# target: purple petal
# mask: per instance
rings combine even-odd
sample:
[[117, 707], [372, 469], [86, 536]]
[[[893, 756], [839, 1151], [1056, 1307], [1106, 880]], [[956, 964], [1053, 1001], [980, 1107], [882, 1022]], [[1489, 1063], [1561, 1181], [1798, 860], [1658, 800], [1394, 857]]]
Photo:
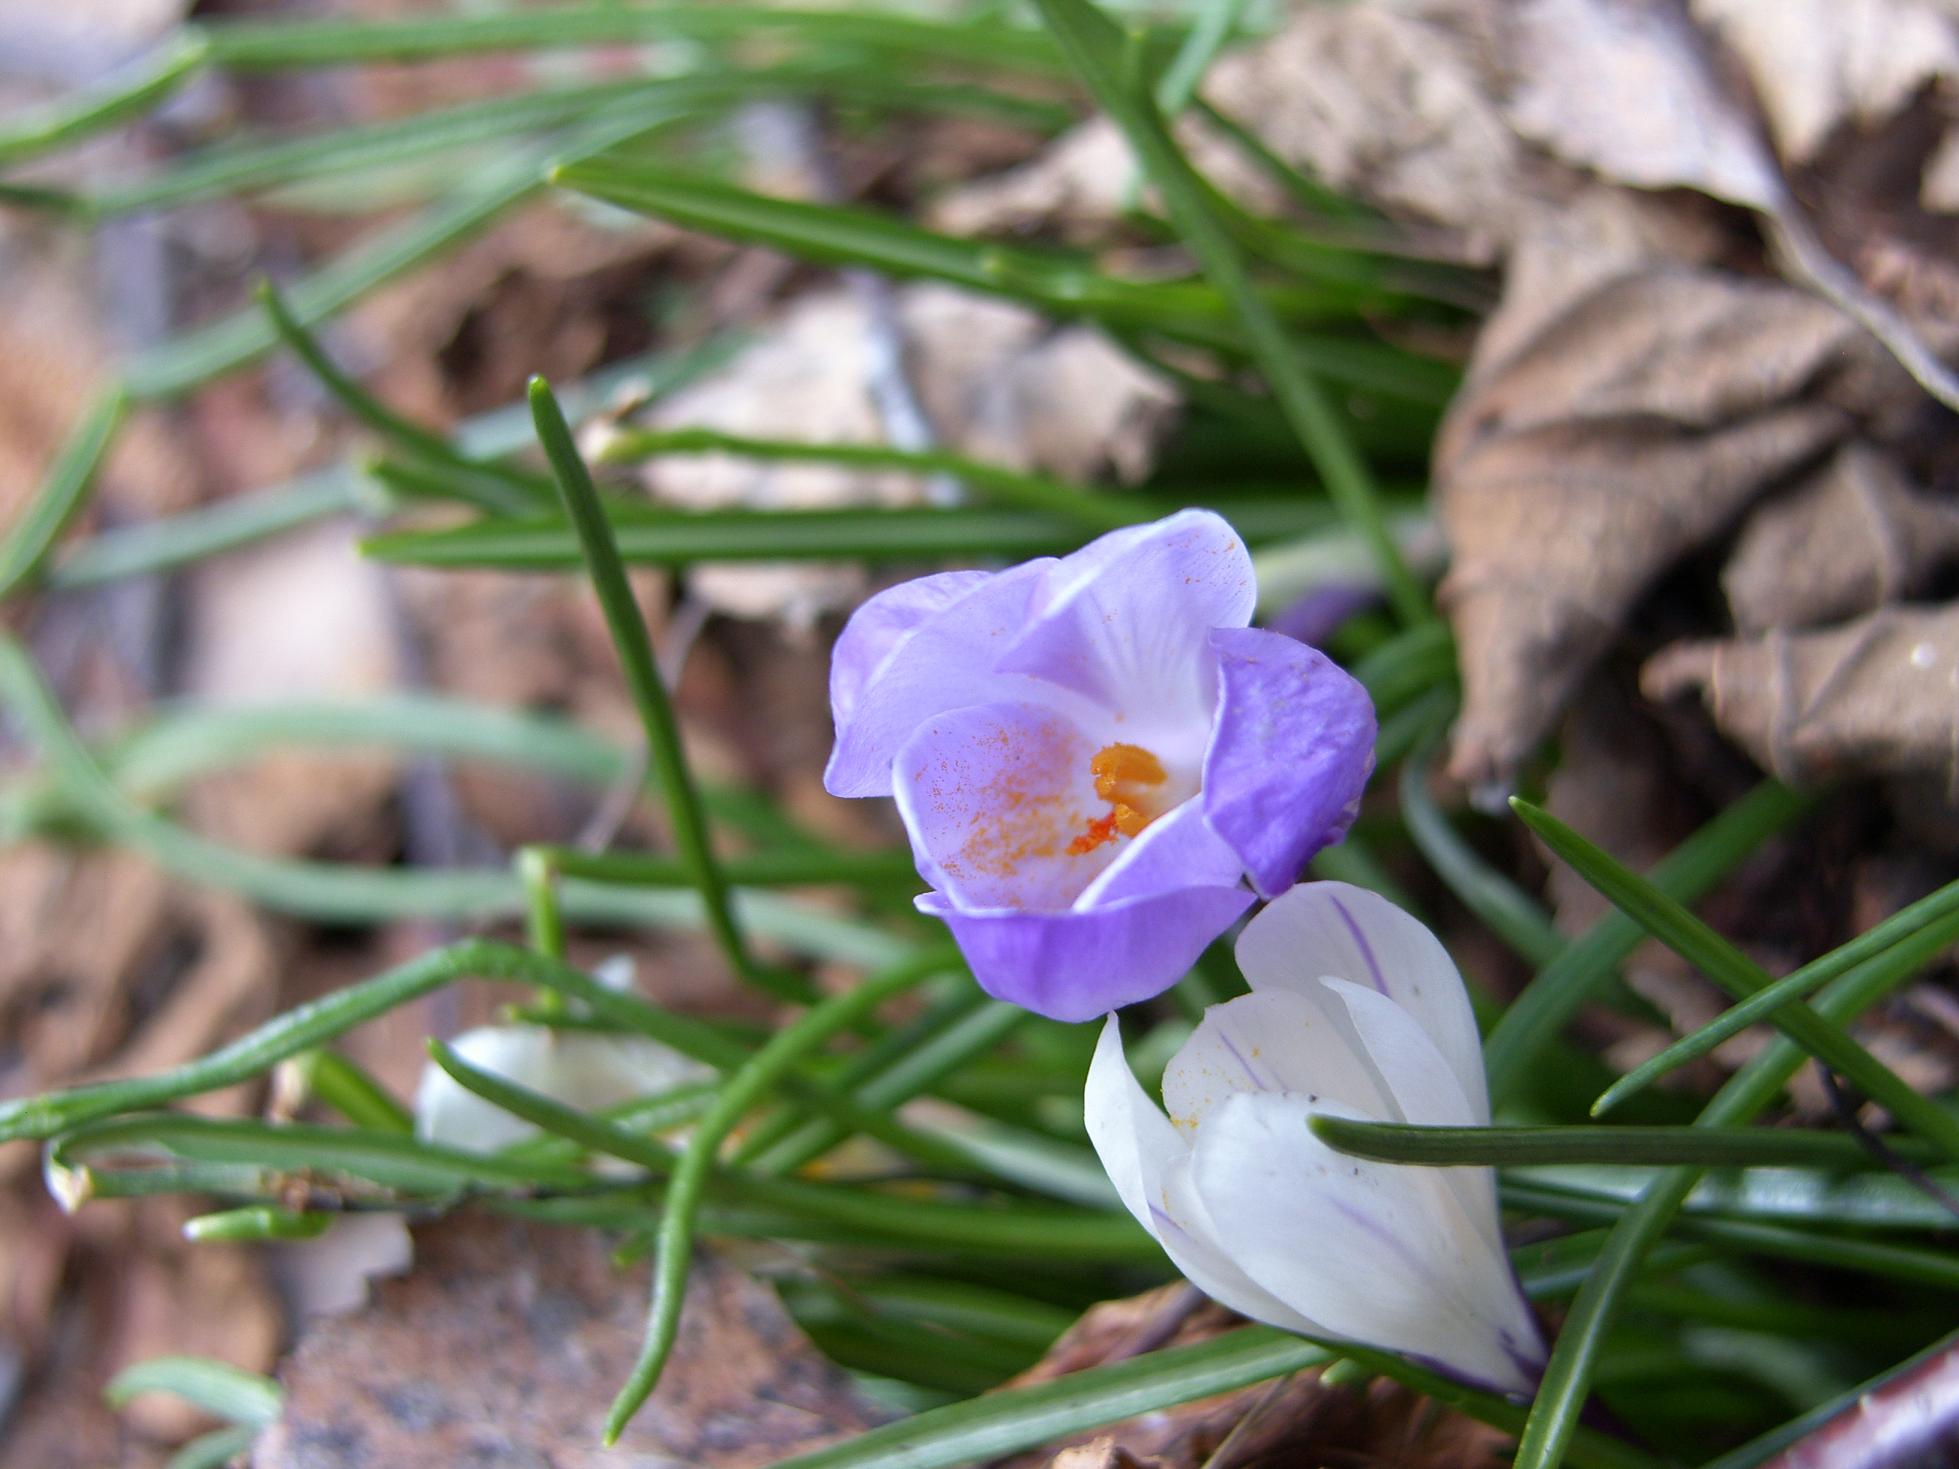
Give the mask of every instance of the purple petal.
[[[894, 640], [866, 677], [862, 672], [868, 653], [880, 646], [884, 613], [874, 613], [863, 639], [854, 638], [846, 627], [845, 708], [833, 708], [837, 739], [823, 778], [831, 795], [850, 797], [891, 794], [894, 758], [921, 723], [948, 710], [995, 702], [1036, 700], [1060, 702], [1065, 696], [1022, 676], [994, 673], [999, 658], [1041, 603], [1051, 560], [1036, 560], [990, 576], [935, 612], [928, 612]], [[903, 609], [892, 621], [905, 621]]]
[[866, 686], [887, 657], [903, 639], [932, 617], [966, 596], [990, 579], [993, 573], [967, 570], [920, 577], [883, 590], [857, 607], [832, 648], [829, 691], [833, 715], [841, 726], [855, 711]]
[[1106, 808], [1095, 792], [1089, 761], [1098, 745], [1063, 714], [1034, 704], [989, 704], [935, 715], [922, 724], [897, 757], [894, 790], [924, 878], [963, 908], [1068, 908], [1091, 881], [1117, 858], [1117, 843], [1107, 842], [1077, 853], [1072, 844]]
[[1056, 912], [1026, 912], [1009, 909], [962, 911], [937, 892], [918, 897], [917, 908], [948, 923], [980, 986], [990, 994], [1058, 1021], [1084, 1021], [1160, 993], [1184, 975], [1206, 946], [1241, 915], [1254, 898], [1246, 888], [1202, 885], [1096, 907]]
[[1215, 659], [1206, 640], [1212, 628], [1243, 628], [1252, 613], [1257, 588], [1249, 554], [1230, 524], [1209, 511], [1185, 511], [1154, 523], [1109, 533], [1058, 563], [1049, 574], [1050, 597], [998, 666], [1065, 687], [1136, 723], [1135, 742], [1150, 745], [1168, 764], [1176, 754], [1151, 743], [1154, 730], [1193, 732], [1208, 729], [1215, 704]]
[[1116, 858], [1081, 895], [1077, 905], [1088, 907], [1195, 886], [1232, 887], [1240, 882], [1244, 871], [1236, 854], [1207, 826], [1199, 798], [1185, 801], [1149, 825], [1137, 838], [1119, 840]]
[[1360, 684], [1316, 650], [1274, 632], [1245, 628], [1219, 628], [1209, 635], [1219, 659], [1221, 689], [1216, 725], [1204, 763], [1203, 800], [1208, 822], [1239, 855], [1258, 892], [1269, 899], [1291, 886], [1313, 854], [1342, 837], [1354, 816], [1372, 766], [1376, 724], [1371, 701]]

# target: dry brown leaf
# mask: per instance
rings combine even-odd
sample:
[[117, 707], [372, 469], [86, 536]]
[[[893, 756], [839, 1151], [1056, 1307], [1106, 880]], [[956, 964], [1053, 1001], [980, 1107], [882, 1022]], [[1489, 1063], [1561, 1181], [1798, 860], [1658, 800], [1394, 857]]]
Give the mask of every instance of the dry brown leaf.
[[1959, 791], [1959, 606], [1932, 609], [1884, 609], [1832, 630], [1803, 633], [1771, 632], [1759, 638], [1680, 644], [1648, 661], [1641, 682], [1649, 698], [1668, 699], [1693, 690], [1703, 693], [1717, 725], [1776, 777], [1801, 785], [1859, 773], [1937, 777], [1950, 801]]
[[[1020, 307], [933, 285], [913, 285], [894, 293], [896, 328], [903, 341], [906, 367], [937, 440], [946, 447], [1010, 467], [1085, 479], [1108, 473], [1131, 480], [1147, 472], [1176, 401], [1169, 388], [1088, 327], [1057, 327]], [[646, 420], [654, 429], [708, 428], [744, 436], [840, 445], [891, 442], [875, 393], [880, 354], [869, 303], [859, 294], [837, 289], [806, 295], [779, 315], [763, 337], [725, 369], [659, 402]], [[921, 493], [915, 477], [797, 461], [769, 461], [717, 453], [650, 460], [641, 472], [644, 485], [660, 500], [696, 508], [744, 505], [774, 509], [914, 503]], [[779, 617], [805, 627], [820, 613], [853, 602], [864, 587], [861, 567], [839, 566], [703, 567], [690, 576], [691, 588], [717, 609], [741, 617]]]
[[1790, 164], [1811, 161], [1834, 131], [1846, 124], [1868, 129], [1891, 118], [1928, 82], [1959, 73], [1959, 28], [1949, 10], [1927, 0], [1688, 0], [1694, 16], [1742, 60], [1779, 151]]
[[1777, 168], [1749, 121], [1717, 83], [1705, 63], [1701, 38], [1681, 12], [1653, 0], [1530, 0], [1517, 11], [1511, 59], [1521, 77], [1510, 102], [1509, 117], [1517, 132], [1561, 157], [1617, 181], [1641, 188], [1687, 187], [1752, 208], [1775, 208], [1785, 192]]
[[1937, 568], [1959, 555], [1959, 506], [1914, 488], [1890, 456], [1863, 444], [1850, 444], [1796, 488], [1752, 512], [1722, 575], [1723, 587], [1738, 627], [1745, 632], [1819, 625], [1875, 610], [1913, 594]]
[[1947, 133], [1926, 164], [1922, 175], [1919, 200], [1926, 210], [1936, 213], [1959, 213], [1959, 129]]
[[1155, 1457], [1141, 1459], [1117, 1443], [1112, 1437], [1104, 1436], [1085, 1444], [1064, 1450], [1053, 1458], [1047, 1469], [1171, 1469], [1163, 1460]]
[[[396, 627], [380, 572], [359, 557], [345, 525], [334, 522], [201, 565], [190, 583], [188, 692], [209, 707], [236, 707], [290, 700], [355, 700], [374, 697], [397, 685], [400, 673]], [[260, 852], [284, 855], [351, 850], [381, 830], [380, 812], [395, 788], [399, 762], [383, 752], [282, 751], [197, 783], [188, 806], [198, 826], [219, 839]]]
[[381, 1286], [368, 1308], [316, 1326], [281, 1370], [287, 1400], [282, 1420], [262, 1437], [253, 1458], [254, 1469], [393, 1469], [406, 1464], [508, 1463], [572, 1469], [738, 1469], [770, 1463], [875, 1425], [883, 1417], [796, 1330], [771, 1290], [704, 1250], [695, 1259], [676, 1349], [659, 1388], [612, 1451], [598, 1446], [606, 1405], [631, 1368], [644, 1324], [646, 1267], [621, 1273], [595, 1231], [569, 1231], [491, 1217], [459, 1216], [418, 1231], [414, 1273]]
[[1831, 308], [1785, 286], [1679, 267], [1655, 266], [1620, 277], [1586, 294], [1501, 360], [1479, 359], [1444, 422], [1435, 453], [1436, 502], [1455, 557], [1441, 593], [1462, 651], [1465, 709], [1456, 729], [1450, 770], [1467, 783], [1505, 782], [1541, 737], [1654, 577], [1731, 521], [1765, 487], [1844, 435], [1853, 421], [1828, 395], [1862, 401], [1869, 388], [1858, 371], [1884, 371], [1866, 337]]

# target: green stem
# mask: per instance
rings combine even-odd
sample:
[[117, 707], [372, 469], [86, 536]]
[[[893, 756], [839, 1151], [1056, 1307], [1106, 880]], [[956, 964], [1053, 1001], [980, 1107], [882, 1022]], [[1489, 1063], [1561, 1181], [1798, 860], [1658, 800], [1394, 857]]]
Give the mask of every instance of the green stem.
[[1769, 1019], [1792, 1001], [1804, 999], [1850, 967], [1935, 924], [1959, 941], [1959, 883], [1952, 883], [1903, 909], [1831, 953], [1805, 965], [1734, 1005], [1717, 1019], [1687, 1035], [1621, 1077], [1598, 1097], [1591, 1111], [1600, 1116], [1671, 1071], [1706, 1054], [1751, 1025]]
[[834, 444], [748, 437], [702, 427], [654, 431], [626, 428], [611, 435], [597, 456], [600, 463], [633, 463], [657, 456], [719, 452], [766, 461], [798, 461], [953, 476], [995, 503], [1056, 513], [1098, 531], [1148, 520], [1165, 508], [1155, 503], [1135, 504], [1132, 498], [1119, 499], [1039, 475], [1012, 470], [939, 449], [911, 450], [872, 444]]
[[290, 1063], [297, 1071], [304, 1095], [334, 1109], [355, 1125], [374, 1130], [410, 1134], [414, 1129], [412, 1114], [367, 1071], [349, 1059], [330, 1049], [318, 1049], [302, 1053]]
[[[1606, 915], [1542, 969], [1506, 1011], [1485, 1040], [1485, 1060], [1492, 1103], [1499, 1106], [1524, 1084], [1563, 1025], [1586, 1003], [1644, 937], [1644, 930], [1627, 915], [1616, 912]], [[1767, 838], [1808, 812], [1813, 800], [1767, 780], [1742, 799], [1730, 805], [1653, 868], [1652, 885], [1681, 901], [1694, 902], [1737, 866]]]
[[285, 1058], [323, 1045], [352, 1028], [431, 991], [468, 977], [548, 986], [620, 1028], [650, 1037], [725, 1071], [747, 1060], [747, 1051], [712, 1028], [610, 990], [576, 970], [514, 945], [471, 939], [427, 953], [390, 971], [288, 1012], [206, 1056], [150, 1076], [94, 1084], [55, 1093], [0, 1102], [0, 1141], [47, 1139], [87, 1121], [213, 1091], [259, 1076]]
[[548, 502], [549, 485], [536, 475], [494, 462], [480, 462], [461, 453], [447, 438], [406, 419], [375, 398], [336, 365], [313, 335], [301, 324], [269, 281], [261, 282], [256, 294], [279, 340], [291, 350], [350, 415], [414, 455], [458, 471], [458, 482], [470, 485], [476, 505], [495, 513], [512, 514], [538, 510]]
[[0, 543], [0, 599], [34, 579], [62, 530], [82, 506], [127, 409], [127, 397], [121, 388], [112, 388], [96, 399], [64, 444], [41, 491]]
[[532, 378], [529, 393], [537, 433], [554, 473], [568, 517], [574, 527], [630, 691], [662, 789], [674, 841], [706, 908], [710, 929], [737, 976], [783, 998], [806, 1000], [811, 992], [803, 982], [762, 968], [752, 960], [731, 906], [727, 884], [710, 846], [706, 817], [683, 752], [677, 720], [605, 512], [563, 414], [545, 379]]
[[[1568, 1164], [1645, 1165], [1692, 1165], [1710, 1167], [1786, 1167], [1865, 1170], [1884, 1167], [1850, 1134], [1815, 1130], [1649, 1126], [1454, 1127], [1369, 1122], [1317, 1115], [1309, 1123], [1312, 1133], [1340, 1152], [1387, 1162], [1446, 1167]], [[1901, 1140], [1894, 1146], [1907, 1157], [1923, 1162], [1937, 1157], [1936, 1151]]]
[[[1671, 896], [1623, 867], [1568, 826], [1533, 805], [1513, 798], [1511, 805], [1519, 816], [1555, 853], [1626, 914], [1738, 1000], [1744, 1000], [1773, 983], [1765, 971]], [[1914, 1089], [1847, 1033], [1823, 1020], [1809, 1005], [1796, 1001], [1776, 1009], [1772, 1018], [1778, 1029], [1892, 1113], [1904, 1126], [1937, 1145], [1950, 1157], [1959, 1160], [1959, 1118]], [[1837, 964], [1840, 973], [1856, 961], [1852, 959]]]

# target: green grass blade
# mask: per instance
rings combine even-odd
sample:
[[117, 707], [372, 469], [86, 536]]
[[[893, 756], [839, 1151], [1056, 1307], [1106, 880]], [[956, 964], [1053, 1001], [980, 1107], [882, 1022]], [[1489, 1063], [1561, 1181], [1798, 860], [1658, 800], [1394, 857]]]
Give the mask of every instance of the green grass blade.
[[257, 1427], [235, 1426], [212, 1431], [194, 1438], [175, 1453], [166, 1463], [165, 1469], [224, 1469], [252, 1450], [259, 1433]]
[[338, 1052], [322, 1049], [304, 1053], [289, 1064], [301, 1096], [332, 1108], [356, 1126], [372, 1130], [411, 1134], [414, 1130], [413, 1115], [368, 1072]]
[[[1077, 550], [1087, 537], [1080, 522], [1048, 512], [987, 507], [919, 507], [768, 512], [745, 510], [685, 512], [618, 506], [609, 508], [620, 556], [627, 564], [679, 569], [702, 563], [856, 559], [871, 564], [927, 560], [1022, 559]], [[557, 573], [580, 565], [577, 537], [569, 525], [555, 521], [483, 522], [450, 530], [389, 532], [362, 542], [364, 554], [391, 564]], [[1215, 507], [1252, 543], [1326, 526], [1330, 515], [1324, 505], [1299, 497], [1275, 504], [1218, 502]]]
[[[1138, 281], [1105, 274], [1086, 255], [1069, 251], [1002, 245], [939, 234], [875, 210], [802, 201], [754, 193], [710, 178], [638, 160], [603, 157], [555, 169], [552, 182], [634, 212], [652, 215], [705, 233], [760, 244], [824, 264], [873, 270], [896, 278], [939, 280], [985, 294], [1001, 295], [1055, 315], [1088, 318], [1108, 326], [1144, 329], [1196, 343], [1234, 350], [1239, 341], [1226, 299], [1204, 281]], [[1270, 290], [1268, 308], [1298, 322], [1350, 319], [1356, 304], [1354, 290], [1329, 283]]]
[[538, 435], [552, 468], [567, 515], [575, 529], [595, 593], [599, 601], [658, 776], [675, 845], [689, 869], [722, 952], [737, 975], [784, 998], [807, 999], [806, 985], [763, 969], [753, 961], [729, 900], [728, 886], [710, 844], [706, 816], [684, 754], [670, 696], [657, 666], [642, 615], [627, 579], [610, 524], [559, 405], [542, 377], [531, 379], [530, 398]]
[[91, 404], [62, 447], [42, 488], [0, 543], [0, 599], [34, 579], [60, 533], [84, 502], [124, 415], [128, 400], [121, 389], [111, 389]]
[[899, 470], [920, 475], [950, 474], [994, 503], [1055, 513], [1098, 531], [1140, 522], [1168, 511], [1160, 502], [1135, 503], [1136, 497], [1113, 497], [1043, 476], [985, 463], [943, 450], [911, 450], [872, 444], [839, 444], [755, 438], [701, 428], [654, 431], [624, 428], [609, 435], [596, 457], [600, 464], [636, 463], [657, 456], [719, 452], [756, 460], [822, 463], [872, 470]]
[[1685, 1036], [1624, 1075], [1599, 1097], [1591, 1110], [1600, 1116], [1669, 1072], [1711, 1052], [1740, 1031], [1769, 1018], [1790, 1001], [1804, 999], [1850, 967], [1933, 925], [1959, 942], [1959, 883], [1952, 883], [1898, 912], [1847, 944], [1785, 976], [1731, 1007], [1715, 1020]]
[[0, 128], [0, 165], [13, 164], [118, 125], [153, 108], [180, 89], [206, 62], [208, 49], [199, 33], [186, 29], [174, 41], [101, 85], [60, 99], [44, 109]]
[[1404, 762], [1399, 782], [1400, 809], [1410, 837], [1428, 864], [1459, 901], [1519, 955], [1540, 969], [1556, 961], [1569, 945], [1539, 904], [1506, 876], [1496, 871], [1474, 851], [1437, 807], [1428, 789], [1434, 744], [1432, 739]]
[[[1644, 936], [1639, 924], [1617, 912], [1604, 917], [1542, 970], [1511, 1005], [1486, 1039], [1485, 1056], [1492, 1101], [1497, 1106], [1517, 1092], [1560, 1029], [1595, 993]], [[1794, 822], [1810, 808], [1812, 800], [1771, 781], [1727, 807], [1653, 869], [1652, 884], [1678, 901], [1694, 902], [1736, 867], [1769, 836]]]
[[[59, 777], [60, 793], [100, 835], [141, 851], [166, 870], [192, 883], [239, 892], [272, 909], [328, 922], [364, 924], [408, 917], [437, 917], [474, 921], [523, 915], [527, 896], [514, 874], [493, 871], [385, 869], [270, 858], [212, 842], [132, 804], [103, 772], [77, 738], [20, 645], [0, 635], [0, 702], [13, 711]], [[735, 904], [743, 922], [799, 951], [858, 966], [886, 963], [905, 946], [881, 931], [748, 892]], [[697, 893], [625, 889], [584, 882], [566, 885], [562, 898], [567, 916], [583, 920], [629, 924], [704, 926], [708, 915]]]
[[117, 1373], [104, 1388], [104, 1396], [112, 1407], [121, 1408], [139, 1394], [158, 1393], [175, 1397], [227, 1423], [265, 1427], [278, 1419], [284, 1398], [277, 1382], [223, 1362], [203, 1357], [165, 1356], [138, 1363]]
[[1144, 88], [1125, 73], [1123, 36], [1089, 0], [1035, 0], [1044, 20], [1092, 93], [1125, 134], [1146, 174], [1161, 192], [1174, 224], [1238, 319], [1253, 358], [1335, 502], [1368, 545], [1391, 603], [1410, 625], [1433, 618], [1426, 591], [1410, 571], [1395, 542], [1369, 470], [1319, 384], [1303, 366], [1269, 300], [1254, 285], [1240, 249], [1210, 203], [1208, 185], [1191, 169]]
[[741, 1119], [802, 1058], [870, 1014], [885, 1001], [958, 961], [946, 950], [935, 947], [864, 981], [853, 989], [820, 1002], [774, 1036], [730, 1077], [711, 1108], [695, 1127], [674, 1173], [657, 1231], [653, 1295], [646, 1338], [628, 1381], [620, 1390], [607, 1417], [603, 1441], [610, 1447], [656, 1386], [677, 1336], [696, 1216], [704, 1188], [722, 1143]]
[[[919, 885], [914, 856], [904, 849], [870, 850], [817, 848], [748, 853], [720, 859], [722, 874], [734, 885], [763, 887], [846, 883], [881, 888], [914, 888]], [[691, 886], [695, 878], [681, 859], [638, 853], [597, 853], [557, 846], [528, 847], [554, 874], [636, 886], [669, 887]]]
[[853, 105], [981, 115], [1047, 133], [1065, 125], [1070, 114], [1059, 105], [976, 87], [922, 83], [857, 67], [790, 65], [674, 76], [643, 76], [551, 88], [425, 111], [408, 118], [360, 125], [293, 139], [220, 145], [156, 173], [81, 195], [53, 197], [42, 204], [103, 218], [243, 195], [343, 173], [366, 173], [569, 125], [624, 100], [659, 107], [685, 106], [703, 117], [756, 97], [836, 97]]
[[1249, 1326], [1198, 1346], [1158, 1351], [1111, 1365], [1087, 1369], [1029, 1388], [1009, 1389], [922, 1413], [776, 1465], [774, 1469], [942, 1469], [988, 1461], [1091, 1429], [1320, 1365], [1332, 1355], [1326, 1349], [1269, 1328]]
[[[1886, 1169], [1857, 1139], [1846, 1133], [1813, 1130], [1650, 1126], [1455, 1127], [1381, 1123], [1319, 1115], [1309, 1122], [1311, 1132], [1336, 1150], [1381, 1161], [1432, 1166], [1496, 1166], [1556, 1164], [1681, 1165], [1722, 1168], [1779, 1167], [1830, 1169]], [[1935, 1161], [1935, 1151], [1902, 1140], [1893, 1146], [1905, 1157]]]
[[[1583, 1283], [1557, 1339], [1519, 1446], [1515, 1469], [1553, 1469], [1562, 1462], [1579, 1426], [1579, 1416], [1609, 1327], [1623, 1293], [1642, 1260], [1668, 1226], [1700, 1178], [1697, 1168], [1675, 1168], [1664, 1171], [1614, 1224], [1596, 1266]], [[1702, 1112], [1697, 1125], [1712, 1127], [1744, 1126], [1771, 1104], [1806, 1057], [1786, 1036], [1780, 1036], [1726, 1083]], [[1912, 974], [1939, 950], [1923, 931], [1888, 952], [1855, 968], [1830, 985], [1815, 1005], [1817, 1013], [1830, 1024], [1844, 1025]]]
[[[688, 114], [683, 111], [632, 107], [607, 112], [558, 147], [528, 150], [480, 169], [469, 182], [401, 223], [387, 227], [289, 287], [287, 296], [294, 318], [309, 325], [329, 317], [367, 293], [473, 236], [542, 187], [546, 170], [556, 158], [585, 156], [666, 126]], [[261, 310], [247, 308], [138, 355], [125, 369], [125, 383], [132, 398], [141, 401], [179, 396], [224, 373], [251, 362], [275, 345], [276, 336]]]
[[1248, 0], [1210, 0], [1201, 9], [1196, 22], [1159, 80], [1155, 94], [1158, 108], [1166, 118], [1176, 118], [1191, 104], [1211, 63], [1230, 41], [1241, 22]]
[[749, 1053], [716, 1030], [602, 986], [581, 972], [514, 945], [470, 939], [438, 950], [286, 1013], [201, 1058], [144, 1077], [98, 1083], [45, 1095], [0, 1102], [0, 1142], [22, 1139], [43, 1140], [93, 1120], [213, 1091], [256, 1077], [289, 1057], [324, 1045], [350, 1029], [432, 991], [463, 979], [500, 980], [549, 988], [586, 1006], [593, 1014], [617, 1028], [648, 1037], [725, 1071], [744, 1062]]
[[[1672, 897], [1629, 870], [1560, 821], [1528, 803], [1514, 798], [1511, 803], [1521, 820], [1585, 880], [1644, 928], [1734, 997], [1743, 1000], [1773, 983], [1761, 968]], [[1912, 1088], [1850, 1036], [1826, 1022], [1806, 1004], [1797, 1001], [1780, 1008], [1772, 1016], [1777, 1028], [1894, 1115], [1904, 1126], [1943, 1149], [1947, 1156], [1959, 1160], [1959, 1118]]]
[[966, 24], [879, 13], [730, 4], [566, 4], [543, 11], [494, 12], [374, 21], [233, 21], [207, 27], [202, 36], [215, 63], [237, 70], [265, 70], [383, 62], [425, 61], [493, 51], [528, 51], [662, 42], [747, 40], [775, 35], [821, 45], [853, 45], [953, 63], [1052, 72], [1062, 68], [1051, 44], [1040, 33], [991, 21]]
[[[1785, 1224], [1802, 1229], [1905, 1233], [1949, 1227], [1952, 1212], [1908, 1178], [1887, 1170], [1827, 1171], [1776, 1167], [1718, 1171], [1704, 1175], [1682, 1207], [1683, 1213], [1698, 1217]], [[1564, 1204], [1544, 1207], [1543, 1212], [1561, 1218], [1563, 1208], [1602, 1209], [1613, 1218], [1634, 1204], [1659, 1173], [1646, 1165], [1563, 1164], [1517, 1166], [1504, 1172], [1504, 1187], [1519, 1186], [1556, 1195]], [[1951, 1175], [1948, 1166], [1932, 1176]]]
[[[57, 1177], [70, 1176], [65, 1196], [89, 1198], [95, 1183], [91, 1161], [94, 1157], [179, 1160], [209, 1168], [210, 1192], [276, 1195], [288, 1182], [331, 1195], [351, 1186], [375, 1190], [363, 1202], [424, 1199], [445, 1202], [467, 1188], [522, 1189], [542, 1188], [575, 1189], [592, 1184], [587, 1171], [537, 1159], [514, 1159], [442, 1145], [399, 1133], [298, 1123], [269, 1123], [165, 1113], [139, 1114], [84, 1125], [58, 1139], [48, 1152], [48, 1170]], [[182, 1191], [186, 1181], [166, 1167], [161, 1172], [170, 1191]], [[140, 1161], [130, 1174], [143, 1173]]]
[[324, 1212], [302, 1212], [271, 1205], [245, 1205], [196, 1216], [186, 1221], [183, 1230], [184, 1239], [193, 1243], [260, 1243], [314, 1239], [326, 1233], [334, 1221], [334, 1215]]
[[344, 468], [332, 468], [302, 477], [286, 486], [240, 495], [155, 520], [105, 531], [74, 544], [46, 573], [47, 584], [60, 588], [89, 587], [131, 576], [172, 570], [356, 508], [359, 499], [355, 477]]
[[446, 438], [395, 413], [338, 368], [321, 345], [295, 317], [270, 281], [261, 283], [256, 294], [280, 342], [296, 355], [326, 390], [353, 418], [417, 456], [458, 471], [458, 482], [472, 486], [474, 504], [497, 513], [512, 514], [538, 510], [549, 501], [550, 485], [543, 477], [496, 462], [479, 462], [463, 454]]

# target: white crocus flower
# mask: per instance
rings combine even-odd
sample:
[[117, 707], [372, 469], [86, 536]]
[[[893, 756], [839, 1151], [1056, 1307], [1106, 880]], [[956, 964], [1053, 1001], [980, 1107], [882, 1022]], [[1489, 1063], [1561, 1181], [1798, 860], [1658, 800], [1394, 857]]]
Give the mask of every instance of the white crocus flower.
[[1198, 1288], [1245, 1316], [1318, 1338], [1344, 1339], [1407, 1354], [1471, 1382], [1513, 1394], [1532, 1390], [1545, 1357], [1543, 1341], [1503, 1251], [1491, 1169], [1414, 1167], [1366, 1161], [1334, 1151], [1313, 1136], [1307, 1120], [1317, 1114], [1397, 1123], [1482, 1125], [1490, 1116], [1477, 1031], [1462, 980], [1441, 944], [1423, 925], [1379, 896], [1339, 882], [1297, 885], [1272, 902], [1245, 927], [1235, 953], [1253, 992], [1212, 1008], [1164, 1072], [1165, 1117], [1130, 1072], [1114, 1015], [1106, 1023], [1086, 1084], [1087, 1131], [1126, 1206]]
[[[449, 1043], [465, 1062], [581, 1111], [597, 1112], [714, 1075], [711, 1069], [647, 1038], [531, 1025], [492, 1025], [468, 1031]], [[414, 1099], [415, 1132], [423, 1139], [476, 1151], [491, 1152], [535, 1134], [535, 1127], [466, 1089], [432, 1062], [424, 1071]]]

